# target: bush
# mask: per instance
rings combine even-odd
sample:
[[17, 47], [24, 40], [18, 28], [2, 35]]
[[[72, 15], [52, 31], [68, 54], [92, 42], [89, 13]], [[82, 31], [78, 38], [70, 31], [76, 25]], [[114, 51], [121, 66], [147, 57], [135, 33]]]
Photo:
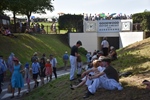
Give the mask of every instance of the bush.
[[85, 54], [87, 54], [87, 50], [85, 48], [81, 47], [78, 49], [79, 54], [87, 55]]

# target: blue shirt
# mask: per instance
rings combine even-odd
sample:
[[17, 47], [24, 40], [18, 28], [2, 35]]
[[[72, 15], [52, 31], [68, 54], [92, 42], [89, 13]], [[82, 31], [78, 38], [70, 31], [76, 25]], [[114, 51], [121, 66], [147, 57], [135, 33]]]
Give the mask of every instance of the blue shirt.
[[65, 53], [63, 56], [63, 60], [69, 60], [69, 55]]
[[38, 62], [33, 62], [32, 65], [32, 74], [36, 74], [39, 73], [40, 66]]

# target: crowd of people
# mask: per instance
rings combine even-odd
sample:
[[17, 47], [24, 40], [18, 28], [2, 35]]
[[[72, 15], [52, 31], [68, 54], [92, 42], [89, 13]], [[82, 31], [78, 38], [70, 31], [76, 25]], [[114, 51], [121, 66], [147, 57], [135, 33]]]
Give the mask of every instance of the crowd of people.
[[1, 24], [0, 28], [0, 32], [3, 36], [7, 36], [16, 38], [17, 36], [14, 35], [11, 31], [9, 27], [3, 27]]
[[[88, 52], [86, 56], [87, 56], [88, 67], [87, 70], [82, 73], [82, 74], [80, 73], [82, 77], [81, 81], [82, 82], [77, 85], [72, 85], [71, 83], [70, 88], [73, 90], [83, 85], [86, 85], [87, 89], [87, 93], [86, 94], [83, 98], [88, 98], [89, 96], [94, 94], [98, 88], [104, 88], [109, 90], [113, 90], [117, 89], [118, 90], [122, 90], [123, 88], [119, 82], [119, 76], [117, 70], [113, 67], [111, 65], [111, 61], [114, 60], [115, 60], [112, 55], [113, 55], [115, 48], [113, 47], [112, 46], [109, 54], [109, 44], [106, 37], [104, 37], [102, 43], [101, 42], [102, 50], [103, 51], [99, 50], [95, 51], [92, 56], [90, 52]], [[82, 42], [81, 41], [77, 41], [76, 45], [74, 45], [71, 49], [70, 62], [71, 66], [70, 75], [70, 81], [71, 81], [75, 80], [75, 76], [74, 76], [76, 68], [78, 69], [77, 62], [77, 58], [80, 54], [78, 52], [78, 46], [79, 48], [82, 44]], [[116, 54], [115, 54], [116, 56], [118, 55]], [[78, 76], [78, 71], [77, 74]], [[117, 57], [116, 58], [117, 60]]]
[[121, 13], [117, 15], [116, 13], [109, 14], [108, 12], [108, 14], [102, 13], [100, 14], [93, 14], [95, 15], [89, 14], [83, 14], [84, 18], [84, 20], [89, 21], [101, 20], [105, 20], [106, 18], [106, 20], [117, 19], [132, 19], [132, 15], [133, 14], [129, 15], [124, 14], [124, 15]]
[[[114, 46], [109, 46], [109, 44], [107, 40], [107, 37], [104, 37], [101, 43], [101, 50], [94, 51], [92, 55], [91, 52], [87, 52], [87, 54], [86, 54], [88, 66], [84, 68], [84, 70], [81, 75], [81, 79], [79, 80], [79, 84], [74, 85], [74, 84], [71, 83], [70, 85], [70, 89], [73, 90], [78, 88], [84, 85], [85, 87], [86, 85], [86, 93], [84, 97], [83, 95], [83, 98], [87, 98], [90, 96], [95, 94], [97, 89], [103, 88], [107, 90], [123, 90], [123, 87], [119, 81], [119, 74], [117, 70], [111, 65], [111, 62], [118, 59], [117, 57], [117, 53]], [[77, 56], [81, 54], [78, 53], [78, 49], [82, 44], [81, 40], [80, 42], [79, 40], [71, 49], [70, 61], [71, 66], [70, 75], [70, 81], [72, 81], [76, 79], [74, 75], [76, 67], [77, 68], [78, 68], [77, 63]], [[150, 89], [150, 81], [146, 80], [145, 80], [141, 83], [145, 84], [147, 89]], [[77, 74], [78, 76], [78, 73]]]
[[[44, 53], [41, 58], [38, 57], [38, 53], [36, 51], [31, 58], [31, 63], [27, 62], [25, 65], [21, 64], [21, 63], [17, 57], [16, 57], [14, 53], [11, 53], [9, 57], [8, 58], [7, 62], [4, 60], [2, 54], [0, 57], [0, 83], [1, 84], [3, 84], [5, 75], [8, 69], [11, 74], [10, 83], [11, 84], [9, 84], [11, 88], [8, 88], [12, 90], [9, 90], [12, 94], [11, 98], [15, 98], [14, 97], [15, 88], [18, 88], [18, 97], [20, 96], [20, 92], [22, 87], [24, 87], [24, 84], [26, 82], [28, 86], [28, 90], [27, 92], [28, 94], [31, 90], [30, 84], [31, 80], [32, 79], [33, 79], [35, 84], [34, 85], [33, 89], [38, 87], [39, 85], [39, 81], [37, 81], [38, 77], [39, 77], [41, 81], [41, 85], [45, 85], [44, 80], [45, 76], [47, 78], [47, 82], [51, 82], [52, 80], [52, 74], [53, 72], [56, 80], [57, 78], [56, 68], [57, 64], [57, 59], [53, 56], [55, 55], [49, 55], [48, 59]], [[0, 86], [0, 94], [2, 91], [2, 89], [0, 84]], [[24, 79], [23, 77], [24, 75]], [[25, 79], [25, 82], [24, 81]]]

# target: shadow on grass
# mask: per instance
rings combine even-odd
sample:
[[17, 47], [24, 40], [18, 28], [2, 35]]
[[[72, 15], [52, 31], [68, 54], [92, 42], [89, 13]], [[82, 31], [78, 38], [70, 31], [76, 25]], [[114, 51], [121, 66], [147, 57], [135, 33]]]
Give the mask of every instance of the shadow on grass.
[[[68, 75], [60, 77], [56, 80], [52, 81], [52, 82], [45, 85], [39, 88], [34, 90], [34, 91], [27, 95], [23, 95], [25, 96], [21, 99], [24, 100], [58, 100], [83, 100], [83, 96], [84, 96], [86, 91], [86, 87], [84, 86], [81, 87], [74, 90], [71, 90], [69, 86], [70, 86], [70, 83], [77, 84], [78, 84], [76, 80], [72, 82], [69, 81], [69, 77]], [[150, 96], [150, 91], [145, 89], [144, 87], [140, 88], [136, 86], [131, 86], [126, 82], [122, 82], [122, 84], [124, 88], [122, 91], [114, 90], [112, 91], [99, 88], [93, 96], [91, 96], [85, 100], [149, 100]]]

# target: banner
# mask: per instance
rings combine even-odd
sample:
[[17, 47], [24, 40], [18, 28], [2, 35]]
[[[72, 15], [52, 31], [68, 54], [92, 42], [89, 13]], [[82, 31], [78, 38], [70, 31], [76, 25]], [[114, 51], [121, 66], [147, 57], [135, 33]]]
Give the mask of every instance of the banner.
[[107, 33], [111, 32], [110, 33], [116, 32], [120, 32], [121, 30], [121, 21], [119, 20], [99, 20], [98, 23], [98, 33], [103, 33], [107, 32]]

